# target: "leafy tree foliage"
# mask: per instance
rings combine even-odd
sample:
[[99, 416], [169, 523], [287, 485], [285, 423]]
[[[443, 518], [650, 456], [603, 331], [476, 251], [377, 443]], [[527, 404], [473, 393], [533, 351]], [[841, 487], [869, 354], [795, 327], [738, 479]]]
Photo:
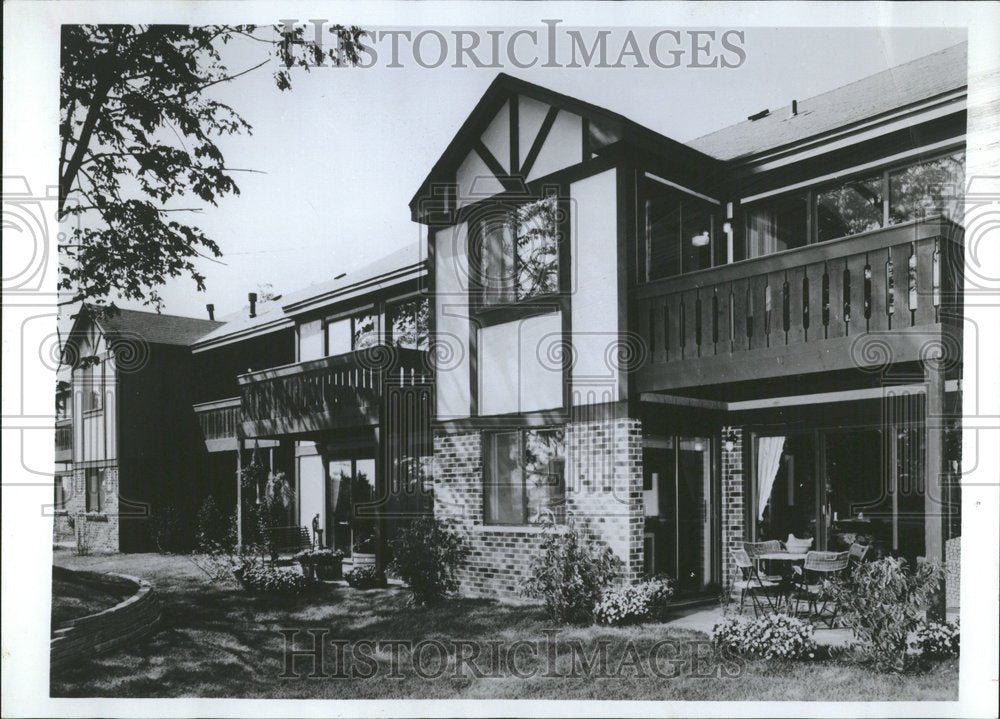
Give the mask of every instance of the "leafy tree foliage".
[[[199, 228], [180, 219], [199, 208], [177, 206], [176, 200], [189, 197], [214, 206], [221, 197], [240, 193], [217, 143], [219, 137], [252, 131], [250, 126], [235, 109], [213, 98], [209, 89], [272, 63], [278, 89], [291, 89], [291, 70], [328, 62], [341, 65], [358, 63], [363, 29], [334, 25], [327, 30], [331, 37], [319, 44], [305, 27], [129, 25], [68, 25], [63, 27], [58, 215], [65, 232], [60, 244], [61, 258], [60, 290], [70, 294], [64, 305], [88, 299], [101, 301], [114, 291], [122, 297], [161, 307], [156, 289], [169, 278], [188, 274], [203, 291], [205, 278], [195, 268], [196, 257], [220, 257], [219, 246]], [[219, 50], [236, 41], [259, 43], [266, 56], [258, 65], [231, 71]]]

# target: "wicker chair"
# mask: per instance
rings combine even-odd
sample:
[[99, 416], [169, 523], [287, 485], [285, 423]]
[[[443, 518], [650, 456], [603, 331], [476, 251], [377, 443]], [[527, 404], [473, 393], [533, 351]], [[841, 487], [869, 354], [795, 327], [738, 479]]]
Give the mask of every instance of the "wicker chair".
[[850, 546], [848, 551], [849, 557], [849, 567], [852, 568], [858, 564], [863, 563], [870, 549], [870, 545], [863, 545], [855, 542]]
[[768, 594], [768, 590], [776, 589], [778, 585], [773, 581], [760, 577], [755, 564], [745, 550], [732, 549], [731, 552], [738, 571], [734, 577], [727, 596], [727, 602], [731, 601], [734, 590], [738, 588], [740, 591], [739, 610], [741, 614], [747, 597], [751, 599], [754, 608], [755, 616], [759, 616], [760, 612], [763, 608], [759, 599], [762, 595], [772, 609], [774, 605]]
[[773, 582], [778, 582], [782, 580], [782, 576], [769, 573], [760, 573], [761, 560], [759, 558], [763, 553], [779, 552], [784, 551], [785, 547], [783, 543], [779, 540], [768, 540], [757, 542], [743, 542], [743, 549], [754, 563], [761, 578]]
[[806, 555], [799, 585], [793, 593], [795, 600], [795, 613], [798, 614], [800, 603], [804, 598], [808, 603], [809, 616], [818, 621], [824, 621], [828, 627], [833, 628], [839, 611], [839, 603], [826, 592], [824, 584], [829, 580], [835, 580], [846, 572], [848, 567], [850, 552], [839, 552], [810, 551]]

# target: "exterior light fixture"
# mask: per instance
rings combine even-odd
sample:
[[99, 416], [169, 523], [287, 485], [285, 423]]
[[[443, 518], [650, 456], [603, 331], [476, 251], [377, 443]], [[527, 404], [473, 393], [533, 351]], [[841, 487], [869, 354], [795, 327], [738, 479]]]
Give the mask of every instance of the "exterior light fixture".
[[703, 247], [707, 246], [710, 242], [709, 233], [705, 231], [697, 235], [695, 235], [691, 238], [691, 242], [694, 247]]
[[730, 452], [734, 451], [736, 444], [738, 440], [738, 436], [734, 430], [729, 430], [724, 440], [724, 447], [725, 451]]

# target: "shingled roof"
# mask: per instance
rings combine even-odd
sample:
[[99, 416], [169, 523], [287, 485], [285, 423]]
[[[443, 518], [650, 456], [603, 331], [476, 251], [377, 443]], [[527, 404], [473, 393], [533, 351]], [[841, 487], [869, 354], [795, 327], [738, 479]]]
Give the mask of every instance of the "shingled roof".
[[796, 115], [791, 115], [791, 106], [775, 109], [761, 119], [744, 121], [698, 138], [687, 143], [690, 147], [722, 160], [732, 160], [779, 148], [895, 110], [963, 88], [967, 85], [967, 43], [962, 43], [880, 72], [816, 96], [798, 101]]
[[119, 309], [115, 314], [98, 314], [94, 319], [104, 334], [117, 334], [134, 335], [140, 337], [150, 344], [177, 345], [186, 346], [220, 326], [222, 322], [188, 317], [125, 309]]

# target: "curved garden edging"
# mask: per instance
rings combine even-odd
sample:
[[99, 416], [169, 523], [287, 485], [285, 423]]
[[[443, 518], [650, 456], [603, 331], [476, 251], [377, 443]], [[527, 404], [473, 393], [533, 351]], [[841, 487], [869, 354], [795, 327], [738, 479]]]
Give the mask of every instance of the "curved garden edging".
[[70, 570], [63, 567], [53, 567], [53, 575], [67, 580], [131, 593], [128, 597], [114, 606], [100, 612], [64, 622], [52, 632], [50, 644], [50, 668], [56, 668], [78, 659], [103, 653], [145, 636], [155, 631], [162, 617], [162, 611], [152, 585], [146, 581], [132, 576], [117, 574], [104, 574]]

